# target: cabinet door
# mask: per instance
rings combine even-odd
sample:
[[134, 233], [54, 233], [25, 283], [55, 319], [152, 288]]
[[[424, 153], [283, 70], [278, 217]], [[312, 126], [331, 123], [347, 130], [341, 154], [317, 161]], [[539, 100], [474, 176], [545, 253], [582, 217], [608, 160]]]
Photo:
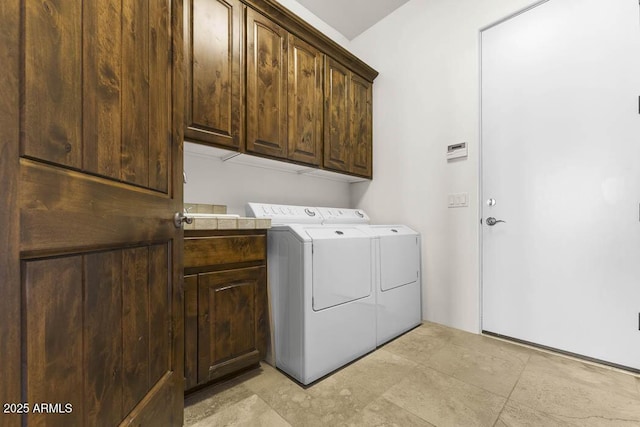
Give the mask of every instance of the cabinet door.
[[350, 72], [344, 67], [332, 59], [327, 57], [325, 69], [325, 92], [324, 139], [324, 160], [323, 164], [325, 168], [344, 172], [348, 172], [350, 168], [349, 152], [350, 128], [350, 99], [349, 95], [350, 77]]
[[198, 382], [203, 383], [223, 376], [248, 366], [258, 363], [264, 356], [266, 349], [267, 319], [266, 283], [265, 266], [200, 274], [198, 279], [199, 295], [199, 339]]
[[186, 3], [185, 11], [187, 15], [188, 28], [185, 35], [185, 58], [188, 66], [187, 79], [186, 125], [185, 138], [239, 149], [242, 138], [242, 108], [241, 65], [242, 6], [239, 0], [191, 0]]
[[279, 26], [255, 11], [247, 8], [247, 98], [246, 102], [247, 112], [247, 151], [287, 159], [287, 32]]
[[321, 163], [323, 137], [322, 132], [323, 106], [323, 57], [322, 53], [310, 45], [290, 34], [288, 52], [289, 57], [288, 100], [288, 132], [288, 159], [317, 166]]
[[352, 115], [350, 144], [351, 152], [351, 157], [350, 172], [366, 177], [371, 178], [372, 174], [372, 84], [358, 76], [351, 73], [351, 101]]
[[184, 278], [184, 319], [185, 353], [184, 357], [185, 361], [185, 367], [184, 371], [185, 381], [185, 391], [197, 385], [197, 368], [198, 356], [197, 352], [198, 346], [198, 275], [191, 275]]

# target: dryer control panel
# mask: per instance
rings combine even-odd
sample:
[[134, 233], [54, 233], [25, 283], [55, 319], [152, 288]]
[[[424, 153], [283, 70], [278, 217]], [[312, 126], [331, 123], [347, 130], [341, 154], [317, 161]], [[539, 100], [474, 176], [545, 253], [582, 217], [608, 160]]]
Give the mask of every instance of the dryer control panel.
[[317, 208], [323, 216], [323, 224], [369, 224], [370, 219], [366, 213], [359, 209], [330, 208], [320, 207], [322, 208]]
[[272, 219], [272, 225], [293, 224], [322, 224], [323, 218], [319, 210], [314, 207], [286, 205], [255, 203], [248, 203], [246, 210], [247, 217], [266, 218]]

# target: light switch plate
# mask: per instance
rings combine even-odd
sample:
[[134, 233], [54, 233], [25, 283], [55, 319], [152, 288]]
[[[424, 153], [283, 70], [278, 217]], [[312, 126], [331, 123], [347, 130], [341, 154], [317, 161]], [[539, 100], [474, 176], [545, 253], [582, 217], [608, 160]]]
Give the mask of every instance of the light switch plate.
[[469, 201], [468, 193], [464, 192], [462, 193], [450, 193], [448, 196], [448, 207], [451, 208], [464, 207], [468, 207]]

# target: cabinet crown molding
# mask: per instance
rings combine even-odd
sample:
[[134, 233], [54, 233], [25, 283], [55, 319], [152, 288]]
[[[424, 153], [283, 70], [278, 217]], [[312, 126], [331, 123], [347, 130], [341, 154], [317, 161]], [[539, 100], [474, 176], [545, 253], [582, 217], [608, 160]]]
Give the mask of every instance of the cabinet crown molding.
[[244, 4], [265, 15], [291, 33], [314, 46], [339, 62], [363, 78], [372, 83], [378, 75], [378, 72], [344, 48], [275, 0], [241, 0]]

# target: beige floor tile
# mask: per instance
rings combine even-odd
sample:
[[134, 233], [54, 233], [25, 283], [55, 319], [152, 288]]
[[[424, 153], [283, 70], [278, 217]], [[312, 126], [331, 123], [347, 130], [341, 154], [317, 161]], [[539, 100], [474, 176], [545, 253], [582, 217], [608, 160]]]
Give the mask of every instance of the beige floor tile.
[[250, 374], [241, 377], [243, 386], [255, 393], [268, 403], [272, 400], [279, 394], [284, 395], [282, 399], [289, 398], [293, 395], [295, 400], [306, 400], [302, 398], [309, 398], [303, 387], [270, 365], [262, 363], [260, 368]]
[[368, 405], [359, 413], [355, 415], [344, 424], [345, 427], [364, 427], [377, 426], [400, 427], [410, 427], [414, 426], [419, 427], [434, 427], [430, 423], [392, 403], [384, 398], [380, 397]]
[[497, 419], [506, 399], [475, 386], [467, 384], [459, 380], [429, 368], [421, 367], [416, 369], [415, 373], [387, 391], [382, 396], [395, 404], [415, 414], [427, 421], [438, 426], [491, 426]]
[[561, 377], [571, 381], [575, 381], [583, 385], [595, 388], [601, 390], [627, 394], [631, 397], [638, 397], [634, 392], [637, 392], [636, 382], [637, 378], [629, 374], [602, 366], [584, 362], [553, 354], [541, 352], [536, 352], [532, 357], [527, 365], [527, 371], [532, 371], [539, 375], [544, 375], [554, 377]]
[[482, 353], [490, 354], [496, 357], [506, 360], [511, 360], [516, 359], [522, 362], [526, 363], [534, 352], [537, 353], [537, 351], [530, 348], [505, 341], [488, 336], [475, 334], [460, 330], [452, 329], [451, 343], [464, 347], [475, 350]]
[[634, 387], [634, 377], [608, 369], [544, 353], [532, 355], [510, 398], [527, 406], [565, 420], [569, 420], [583, 426], [618, 425], [640, 425], [640, 400]]
[[421, 326], [386, 344], [381, 348], [387, 351], [417, 363], [423, 364], [437, 351], [445, 346], [450, 341], [450, 336], [435, 327], [429, 327]]
[[343, 378], [350, 383], [358, 385], [378, 396], [409, 375], [415, 370], [417, 364], [410, 360], [382, 349], [378, 350], [366, 356], [336, 373], [336, 377]]
[[222, 426], [253, 427], [286, 427], [291, 425], [261, 399], [254, 394], [204, 419], [193, 425], [193, 427], [215, 427]]
[[516, 357], [509, 356], [505, 359], [495, 355], [491, 352], [485, 352], [479, 351], [474, 348], [468, 348], [453, 344], [447, 344], [426, 361], [426, 365], [438, 371], [452, 376], [470, 384], [477, 386], [506, 398], [510, 394], [525, 366], [525, 362]]
[[449, 339], [454, 336], [456, 330], [436, 323], [430, 322], [425, 321], [419, 326], [415, 328], [408, 332], [408, 334], [413, 334], [433, 337], [445, 339]]
[[335, 374], [315, 383], [307, 388], [303, 387], [272, 367], [263, 365], [261, 374], [249, 379], [243, 383], [247, 388], [253, 391], [289, 422], [294, 426], [322, 426], [343, 423], [349, 418], [358, 413], [368, 404], [375, 399], [376, 394], [365, 386], [349, 380], [348, 376]]
[[219, 425], [262, 426], [407, 426], [417, 425], [456, 426], [565, 426], [609, 426], [640, 425], [640, 377], [520, 346], [492, 338], [467, 333], [432, 323], [426, 323], [309, 387], [302, 386], [266, 363], [259, 369], [251, 371], [234, 380], [191, 395], [185, 402], [185, 425], [198, 427]]
[[529, 427], [552, 426], [556, 427], [568, 426], [572, 426], [573, 424], [562, 419], [551, 415], [544, 412], [535, 410], [517, 402], [508, 401], [499, 417], [495, 427]]
[[204, 389], [189, 396], [185, 399], [184, 422], [184, 426], [191, 426], [199, 421], [227, 408], [255, 394], [237, 380], [232, 381]]

